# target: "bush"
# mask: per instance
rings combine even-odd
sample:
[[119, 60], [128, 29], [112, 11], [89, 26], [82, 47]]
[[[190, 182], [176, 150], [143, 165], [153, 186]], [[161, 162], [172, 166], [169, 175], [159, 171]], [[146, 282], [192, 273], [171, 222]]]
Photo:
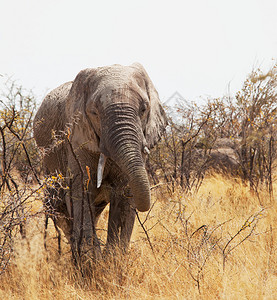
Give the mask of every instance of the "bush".
[[276, 138], [277, 84], [277, 64], [265, 73], [258, 69], [252, 72], [245, 81], [242, 90], [237, 93], [235, 98], [225, 97], [218, 99], [210, 99], [205, 105], [199, 106], [193, 103], [184, 102], [177, 109], [178, 118], [175, 118], [176, 112], [170, 120], [169, 126], [159, 145], [152, 152], [147, 165], [154, 184], [159, 184], [159, 180], [165, 181], [172, 192], [177, 184], [186, 192], [198, 190], [205, 175], [213, 170], [229, 175], [241, 177], [245, 183], [249, 182], [251, 190], [257, 193], [264, 185], [272, 197], [273, 191], [273, 171], [275, 167], [276, 155]]
[[20, 232], [23, 238], [25, 235], [25, 224], [28, 219], [36, 214], [33, 210], [32, 205], [41, 188], [39, 179], [37, 175], [39, 163], [38, 153], [32, 135], [32, 122], [33, 114], [36, 108], [34, 96], [30, 93], [25, 92], [22, 87], [17, 85], [13, 81], [8, 80], [2, 93], [0, 103], [0, 161], [1, 165], [0, 176], [0, 192], [1, 196], [0, 209], [0, 274], [4, 271], [9, 263], [13, 250], [14, 237]]

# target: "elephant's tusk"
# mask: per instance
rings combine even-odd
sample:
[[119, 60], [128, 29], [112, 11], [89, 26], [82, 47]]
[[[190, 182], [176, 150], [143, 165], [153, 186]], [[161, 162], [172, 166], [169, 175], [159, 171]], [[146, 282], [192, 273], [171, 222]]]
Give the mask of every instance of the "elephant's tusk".
[[144, 153], [149, 155], [150, 153], [150, 151], [145, 145], [144, 149], [143, 153], [144, 151]]
[[97, 173], [97, 188], [99, 188], [100, 187], [102, 182], [104, 169], [106, 161], [106, 156], [102, 153], [101, 152], [99, 159]]

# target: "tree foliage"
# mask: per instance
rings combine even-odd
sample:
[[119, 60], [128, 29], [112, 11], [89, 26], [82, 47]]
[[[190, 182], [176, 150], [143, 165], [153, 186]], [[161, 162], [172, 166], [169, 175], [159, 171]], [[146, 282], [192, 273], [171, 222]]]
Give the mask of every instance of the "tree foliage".
[[170, 123], [166, 133], [157, 147], [153, 152], [148, 163], [151, 177], [156, 185], [161, 179], [168, 183], [172, 191], [177, 184], [187, 191], [197, 190], [206, 174], [214, 170], [233, 175], [242, 177], [245, 183], [249, 182], [251, 190], [258, 192], [259, 188], [265, 185], [270, 193], [273, 193], [272, 187], [274, 163], [276, 159], [276, 120], [277, 92], [276, 88], [277, 78], [277, 65], [274, 65], [266, 74], [259, 69], [252, 71], [245, 81], [242, 90], [238, 92], [234, 98], [224, 97], [217, 99], [209, 99], [206, 104], [199, 106], [194, 103], [184, 102], [184, 105], [178, 107], [177, 111], [179, 115], [178, 120], [170, 119]]
[[37, 150], [32, 135], [32, 121], [35, 108], [35, 100], [32, 94], [22, 90], [24, 89], [8, 79], [6, 83], [6, 90], [3, 90], [0, 101], [0, 200], [0, 274], [4, 271], [9, 263], [13, 250], [14, 237], [20, 232], [23, 238], [25, 235], [25, 224], [27, 220], [31, 216], [35, 215], [31, 204], [41, 187], [35, 184], [40, 182], [37, 173], [37, 165], [39, 162]]

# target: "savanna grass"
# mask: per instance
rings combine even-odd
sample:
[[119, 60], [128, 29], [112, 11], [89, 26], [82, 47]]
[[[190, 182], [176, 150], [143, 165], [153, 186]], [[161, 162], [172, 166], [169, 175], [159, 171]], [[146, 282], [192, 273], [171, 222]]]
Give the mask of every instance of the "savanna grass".
[[[0, 279], [0, 299], [155, 299], [159, 298], [168, 299], [275, 299], [277, 295], [277, 256], [276, 245], [277, 237], [276, 228], [277, 208], [276, 199], [271, 199], [265, 191], [258, 196], [249, 192], [249, 188], [238, 181], [217, 176], [206, 178], [197, 194], [187, 196], [177, 189], [173, 195], [157, 196], [159, 193], [153, 190], [154, 205], [150, 213], [139, 214], [140, 222], [136, 222], [131, 244], [127, 254], [122, 254], [119, 249], [116, 256], [101, 260], [93, 267], [89, 278], [83, 278], [80, 272], [73, 265], [70, 258], [70, 248], [64, 237], [62, 241], [62, 256], [58, 254], [56, 234], [53, 224], [50, 224], [47, 240], [47, 252], [44, 248], [44, 221], [42, 216], [31, 219], [27, 227], [27, 238], [23, 241], [19, 236], [16, 242], [12, 263]], [[98, 233], [101, 240], [105, 240], [108, 211], [105, 211], [98, 224]]]

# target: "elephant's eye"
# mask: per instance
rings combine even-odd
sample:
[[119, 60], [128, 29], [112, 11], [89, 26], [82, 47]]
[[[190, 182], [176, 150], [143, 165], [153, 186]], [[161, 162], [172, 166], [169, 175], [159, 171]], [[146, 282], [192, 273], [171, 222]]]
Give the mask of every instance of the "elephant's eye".
[[96, 109], [90, 109], [89, 113], [90, 113], [91, 116], [98, 116], [98, 113]]
[[143, 116], [147, 110], [148, 108], [148, 103], [142, 103], [140, 108], [140, 112], [141, 116]]

